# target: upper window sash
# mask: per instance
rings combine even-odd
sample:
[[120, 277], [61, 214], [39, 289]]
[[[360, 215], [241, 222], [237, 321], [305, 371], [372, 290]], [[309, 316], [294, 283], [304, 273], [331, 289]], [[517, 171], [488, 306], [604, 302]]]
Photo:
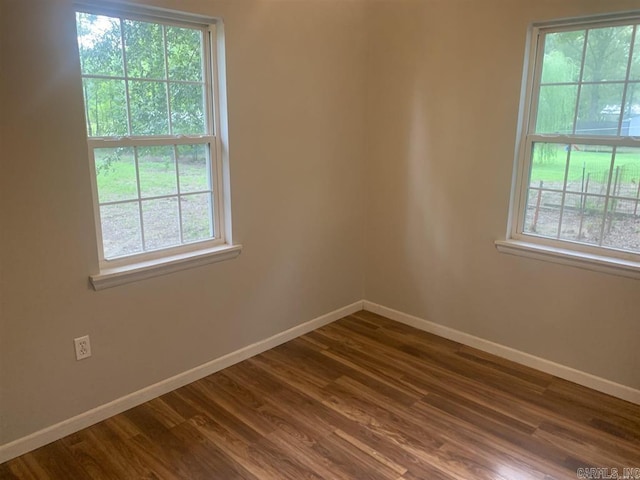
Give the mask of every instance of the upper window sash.
[[[92, 56], [85, 56], [79, 34], [79, 48], [82, 65], [83, 90], [87, 120], [87, 135], [89, 139], [104, 138], [125, 138], [136, 139], [145, 138], [214, 136], [218, 128], [219, 117], [217, 110], [216, 32], [214, 19], [207, 19], [210, 23], [182, 22], [159, 15], [142, 14], [136, 9], [104, 8], [91, 4], [83, 4], [76, 11], [81, 15], [105, 16], [116, 23], [117, 37], [113, 37], [114, 45], [108, 62]], [[199, 69], [195, 71], [174, 62], [170, 48], [172, 35], [183, 35], [187, 31], [200, 32], [193, 40], [199, 51]], [[130, 59], [136, 52], [136, 30], [146, 25], [155, 30], [152, 34], [158, 37], [152, 47], [139, 47], [155, 50], [156, 65], [151, 66], [151, 71], [139, 71], [138, 63]], [[114, 91], [115, 105], [113, 118], [120, 118], [115, 125], [98, 128], [100, 111], [93, 111], [89, 98], [106, 88]], [[155, 123], [139, 123], [151, 108], [160, 108], [160, 115], [153, 116]], [[150, 96], [157, 105], [149, 106], [147, 102], [135, 101]], [[200, 107], [194, 110], [192, 101], [201, 96]], [[203, 120], [200, 128], [194, 120], [199, 114]], [[138, 33], [140, 39], [149, 32]], [[88, 60], [86, 69], [83, 59]]]
[[[543, 68], [545, 41], [548, 35], [576, 32], [583, 30], [587, 32], [604, 28], [626, 26], [640, 23], [640, 16], [636, 12], [623, 15], [607, 15], [578, 20], [572, 19], [535, 24], [531, 28], [531, 39], [528, 55], [529, 60], [526, 79], [525, 120], [524, 126], [526, 130], [521, 140], [525, 141], [532, 135], [550, 136], [554, 137], [560, 135], [593, 138], [604, 137], [603, 140], [608, 143], [612, 138], [623, 137], [621, 128], [628, 84], [632, 83], [640, 85], [640, 74], [633, 78], [629, 76], [634, 55], [640, 55], [636, 50], [640, 49], [640, 25], [633, 29], [624, 77], [609, 81], [607, 80], [585, 78], [584, 66], [587, 56], [587, 39], [584, 39], [583, 48], [580, 57], [581, 64], [578, 77], [571, 81], [543, 82]], [[540, 111], [541, 87], [568, 87], [575, 86], [579, 91], [575, 94], [577, 103], [583, 86], [612, 84], [623, 85], [624, 92], [620, 103], [619, 124], [614, 135], [586, 135], [582, 132], [576, 131], [580, 105], [576, 104], [573, 110], [573, 117], [571, 132], [541, 131], [537, 128], [538, 115]]]

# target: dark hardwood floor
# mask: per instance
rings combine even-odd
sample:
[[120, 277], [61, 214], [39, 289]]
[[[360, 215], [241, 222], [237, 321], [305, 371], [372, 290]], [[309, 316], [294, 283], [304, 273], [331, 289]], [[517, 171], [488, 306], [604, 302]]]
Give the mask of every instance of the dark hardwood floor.
[[474, 480], [577, 479], [579, 468], [607, 468], [609, 476], [616, 467], [621, 479], [625, 468], [634, 468], [631, 478], [640, 478], [640, 407], [364, 311], [348, 317], [30, 453], [0, 465], [1, 479], [289, 479]]

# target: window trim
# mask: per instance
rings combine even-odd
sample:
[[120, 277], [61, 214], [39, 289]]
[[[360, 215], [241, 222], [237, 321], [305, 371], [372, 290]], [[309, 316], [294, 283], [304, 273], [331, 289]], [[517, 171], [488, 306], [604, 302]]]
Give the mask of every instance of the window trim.
[[[73, 3], [73, 13], [82, 12], [199, 29], [203, 32], [203, 68], [206, 72], [204, 81], [207, 123], [207, 134], [200, 135], [124, 136], [115, 142], [109, 137], [90, 137], [86, 135], [87, 143], [98, 260], [98, 273], [88, 276], [93, 288], [99, 290], [152, 277], [237, 257], [242, 252], [242, 245], [232, 243], [228, 141], [228, 126], [226, 114], [226, 80], [224, 42], [224, 23], [218, 19], [153, 7], [104, 3], [99, 1], [81, 0]], [[210, 155], [210, 171], [214, 205], [212, 218], [214, 230], [213, 238], [150, 251], [133, 254], [109, 260], [104, 258], [104, 254], [94, 150], [99, 147], [195, 144], [209, 145]]]
[[515, 159], [512, 177], [511, 198], [509, 206], [506, 239], [494, 241], [499, 252], [539, 259], [634, 278], [640, 278], [640, 254], [608, 247], [594, 246], [569, 240], [556, 239], [524, 233], [524, 222], [532, 147], [536, 141], [563, 144], [614, 144], [618, 146], [640, 147], [640, 137], [623, 137], [599, 136], [587, 136], [553, 134], [549, 135], [532, 133], [536, 117], [537, 102], [533, 102], [539, 94], [542, 59], [542, 33], [549, 30], [558, 31], [568, 31], [583, 27], [624, 25], [633, 22], [640, 22], [640, 11], [633, 11], [587, 17], [578, 17], [531, 24], [527, 36], [516, 137]]
[[236, 258], [242, 252], [242, 245], [235, 245], [223, 244], [215, 247], [165, 256], [159, 259], [142, 261], [137, 263], [132, 263], [124, 266], [101, 269], [99, 273], [89, 276], [91, 284], [96, 291], [178, 271]]

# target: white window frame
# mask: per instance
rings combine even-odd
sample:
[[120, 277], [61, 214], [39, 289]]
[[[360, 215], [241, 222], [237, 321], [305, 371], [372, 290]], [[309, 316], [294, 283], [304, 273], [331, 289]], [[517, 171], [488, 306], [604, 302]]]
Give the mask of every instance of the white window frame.
[[[533, 24], [529, 29], [520, 102], [520, 116], [517, 131], [516, 153], [506, 240], [499, 240], [494, 243], [500, 252], [517, 255], [640, 279], [640, 254], [607, 247], [595, 246], [569, 240], [561, 240], [524, 233], [524, 223], [533, 145], [537, 142], [564, 144], [584, 144], [633, 147], [640, 147], [640, 138], [617, 136], [590, 136], [529, 133], [535, 130], [537, 100], [539, 96], [545, 33], [640, 23], [640, 12], [625, 12], [625, 13], [596, 16], [585, 18], [576, 18]], [[640, 34], [640, 26], [636, 31], [636, 36]], [[631, 42], [632, 56], [634, 38]]]
[[[205, 98], [206, 131], [205, 135], [177, 135], [102, 137], [89, 137], [87, 131], [87, 141], [98, 255], [98, 273], [89, 276], [94, 289], [99, 290], [184, 269], [234, 258], [240, 254], [242, 246], [233, 244], [231, 237], [229, 168], [228, 159], [228, 129], [226, 115], [226, 87], [224, 67], [224, 37], [223, 26], [220, 20], [177, 12], [144, 7], [111, 5], [96, 1], [79, 1], [74, 4], [74, 12], [80, 12], [199, 29], [203, 34], [203, 66]], [[94, 153], [99, 148], [162, 146], [184, 145], [185, 144], [202, 144], [209, 151], [210, 171], [210, 183], [213, 190], [213, 202], [212, 215], [214, 238], [110, 259], [105, 258], [104, 252], [96, 167]]]

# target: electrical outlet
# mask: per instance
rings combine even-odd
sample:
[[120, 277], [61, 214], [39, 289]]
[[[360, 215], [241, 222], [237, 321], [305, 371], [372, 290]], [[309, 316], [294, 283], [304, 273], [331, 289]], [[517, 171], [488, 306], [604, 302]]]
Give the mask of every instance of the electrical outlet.
[[88, 335], [85, 336], [77, 338], [75, 338], [74, 341], [76, 357], [76, 360], [81, 360], [87, 358], [91, 356], [91, 350], [90, 339]]

